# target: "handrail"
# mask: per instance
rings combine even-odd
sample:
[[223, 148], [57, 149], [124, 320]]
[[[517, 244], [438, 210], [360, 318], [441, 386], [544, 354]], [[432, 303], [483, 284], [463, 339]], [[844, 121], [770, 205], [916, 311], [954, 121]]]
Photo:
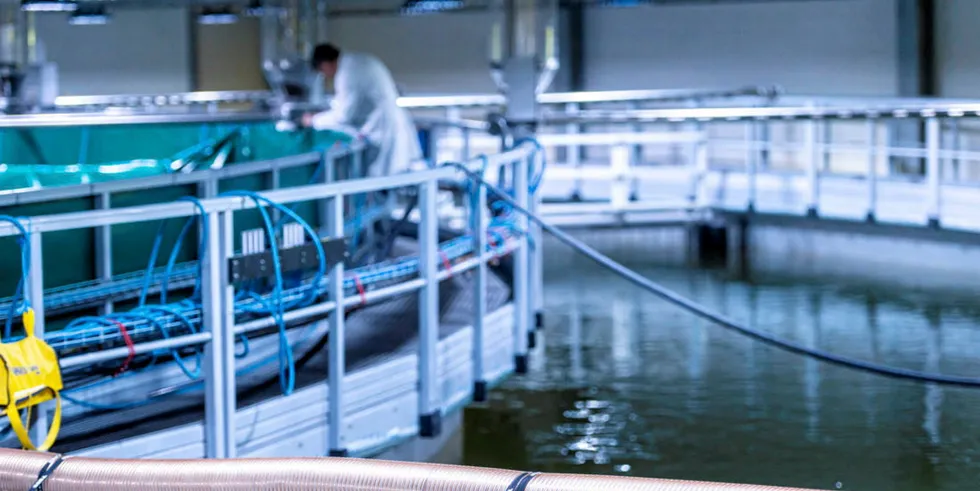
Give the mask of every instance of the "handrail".
[[630, 491], [806, 491], [801, 489], [627, 477], [541, 473], [463, 466], [362, 459], [332, 458], [201, 459], [193, 460], [102, 459], [78, 457], [62, 457], [57, 454], [0, 449], [0, 491], [19, 491], [31, 489], [86, 491], [107, 491], [139, 489], [146, 491], [205, 489], [227, 491], [249, 491], [270, 486], [283, 491], [342, 489], [350, 491], [450, 491], [501, 491], [519, 489], [530, 491], [579, 491], [605, 489]]
[[[274, 97], [271, 91], [200, 91], [183, 93], [58, 96], [54, 105], [59, 108], [78, 108], [108, 106], [130, 107], [149, 106], [174, 106], [249, 102], [256, 103], [267, 102]], [[539, 103], [548, 104], [642, 101], [749, 96], [772, 97], [783, 92], [779, 86], [751, 86], [733, 89], [671, 89], [561, 92], [540, 94]], [[493, 106], [505, 104], [507, 99], [501, 94], [445, 94], [422, 96], [406, 96], [399, 98], [399, 105], [408, 108], [458, 107], [467, 106]]]
[[785, 120], [824, 119], [893, 119], [947, 117], [980, 117], [980, 102], [946, 104], [938, 102], [934, 104], [915, 103], [905, 104], [850, 106], [758, 106], [695, 108], [680, 108], [625, 110], [610, 111], [606, 110], [587, 110], [572, 114], [551, 112], [541, 116], [540, 121], [545, 124], [604, 123], [614, 124], [629, 123], [677, 122], [691, 121], [698, 122], [716, 120], [728, 121], [781, 119]]
[[[173, 202], [104, 210], [94, 210], [33, 217], [29, 220], [28, 229], [37, 233], [69, 230], [182, 217], [196, 216], [200, 211], [194, 204], [186, 202]], [[356, 194], [416, 185], [431, 181], [455, 177], [457, 171], [453, 167], [443, 166], [427, 170], [390, 176], [300, 186], [262, 192], [263, 197], [278, 203], [284, 204]], [[253, 209], [258, 206], [250, 199], [238, 197], [220, 197], [202, 200], [201, 205], [206, 213]], [[517, 155], [530, 154], [530, 148], [521, 148], [485, 157], [486, 168], [494, 168], [515, 159]], [[18, 235], [19, 231], [13, 224], [0, 224], [0, 237]], [[479, 167], [485, 161], [478, 158], [468, 165]]]

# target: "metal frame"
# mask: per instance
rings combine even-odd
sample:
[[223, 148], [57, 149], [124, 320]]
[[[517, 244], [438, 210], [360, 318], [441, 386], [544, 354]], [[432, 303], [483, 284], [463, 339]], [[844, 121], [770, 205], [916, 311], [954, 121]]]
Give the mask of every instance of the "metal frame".
[[[310, 185], [261, 193], [268, 199], [283, 204], [307, 201], [327, 201], [329, 233], [333, 237], [343, 236], [342, 202], [345, 196], [401, 187], [417, 187], [420, 193], [422, 265], [418, 279], [367, 292], [363, 301], [372, 302], [418, 290], [421, 296], [420, 320], [421, 326], [418, 368], [420, 386], [418, 433], [425, 437], [438, 436], [440, 415], [447, 409], [438, 389], [439, 367], [438, 283], [449, 276], [485, 266], [495, 256], [484, 253], [439, 271], [436, 194], [439, 181], [459, 177], [458, 171], [451, 167], [439, 167], [430, 170], [387, 177]], [[209, 227], [208, 248], [204, 263], [202, 314], [205, 332], [135, 345], [133, 352], [143, 353], [163, 348], [205, 345], [205, 456], [216, 458], [227, 458], [236, 456], [236, 444], [235, 336], [271, 325], [271, 318], [236, 325], [233, 310], [234, 287], [229, 284], [226, 260], [233, 255], [233, 212], [255, 208], [255, 203], [249, 199], [220, 197], [201, 200]], [[36, 332], [44, 334], [41, 246], [44, 233], [198, 215], [198, 209], [190, 203], [176, 202], [109, 210], [97, 210], [25, 219], [25, 226], [30, 230], [32, 263], [28, 292], [31, 301], [38, 309]], [[347, 395], [343, 356], [344, 330], [343, 315], [335, 315], [344, 309], [361, 303], [362, 298], [345, 298], [343, 291], [343, 265], [338, 263], [331, 271], [332, 300], [287, 313], [287, 319], [303, 319], [315, 315], [330, 314], [330, 360], [328, 411], [330, 433], [327, 444], [330, 454], [347, 455], [345, 400]], [[527, 160], [535, 152], [529, 144], [523, 147], [487, 158], [488, 167], [495, 169], [516, 166], [526, 185]], [[69, 368], [129, 356], [130, 348], [116, 348], [62, 359], [62, 368]], [[519, 332], [527, 332], [527, 309], [531, 299], [526, 283], [517, 294], [515, 319], [524, 322], [513, 327]], [[521, 270], [529, 267], [525, 241], [509, 244], [509, 251], [520, 253]], [[474, 336], [471, 354], [483, 353], [483, 336]], [[0, 237], [19, 234], [15, 226], [0, 227]], [[473, 325], [484, 327], [488, 313], [478, 311]], [[43, 431], [47, 426], [42, 412], [35, 431]], [[484, 165], [483, 159], [470, 163], [470, 168], [479, 169]], [[256, 166], [266, 168], [268, 161]], [[525, 273], [520, 281], [529, 281]]]

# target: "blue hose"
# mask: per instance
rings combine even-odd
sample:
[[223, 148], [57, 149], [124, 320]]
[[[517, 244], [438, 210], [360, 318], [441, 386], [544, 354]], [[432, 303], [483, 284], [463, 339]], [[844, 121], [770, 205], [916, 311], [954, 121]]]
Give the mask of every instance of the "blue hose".
[[790, 352], [848, 368], [893, 378], [908, 380], [924, 383], [975, 388], [980, 388], [980, 378], [945, 375], [893, 367], [856, 359], [805, 346], [741, 324], [719, 313], [714, 312], [699, 304], [657, 283], [622, 265], [546, 222], [538, 216], [518, 205], [516, 201], [461, 164], [449, 164], [459, 169], [472, 179], [501, 196], [513, 209], [522, 214], [561, 241], [578, 252], [647, 291], [704, 319], [760, 342]]
[[[17, 240], [21, 251], [21, 277], [15, 290], [7, 316], [5, 323], [4, 334], [5, 340], [11, 337], [12, 333], [12, 321], [13, 317], [22, 313], [31, 305], [24, 291], [28, 282], [28, 277], [30, 269], [30, 237], [27, 231], [17, 218], [12, 217], [8, 215], [0, 215], [0, 222], [6, 222], [11, 224], [21, 233]], [[22, 305], [18, 308], [18, 302], [19, 300]]]

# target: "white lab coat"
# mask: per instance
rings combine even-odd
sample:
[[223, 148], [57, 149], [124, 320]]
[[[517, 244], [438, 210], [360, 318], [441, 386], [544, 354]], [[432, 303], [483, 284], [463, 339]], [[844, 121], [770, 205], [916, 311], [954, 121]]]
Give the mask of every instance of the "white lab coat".
[[377, 147], [377, 157], [371, 162], [365, 162], [367, 175], [373, 177], [389, 175], [408, 170], [412, 163], [422, 159], [422, 152], [416, 127], [409, 113], [397, 105], [398, 92], [390, 72], [380, 60], [368, 54], [343, 52], [340, 56], [334, 82], [335, 95], [332, 101], [330, 110], [315, 115], [312, 119], [312, 126], [317, 130], [352, 128], [362, 135], [369, 143]]

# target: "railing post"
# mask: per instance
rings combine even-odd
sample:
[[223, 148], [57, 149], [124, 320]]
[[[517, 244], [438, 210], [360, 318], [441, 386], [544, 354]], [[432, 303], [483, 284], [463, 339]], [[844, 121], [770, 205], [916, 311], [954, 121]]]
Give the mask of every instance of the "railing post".
[[866, 214], [866, 221], [872, 223], [876, 221], [877, 187], [877, 173], [879, 149], [878, 128], [878, 121], [874, 119], [868, 119], [866, 122], [866, 127], [868, 134], [868, 139], [867, 186], [868, 200]]
[[749, 144], [747, 150], [746, 159], [747, 197], [747, 211], [751, 213], [755, 210], [757, 175], [757, 170], [760, 153], [759, 140], [759, 127], [757, 122], [748, 122]]
[[[113, 272], [112, 257], [112, 243], [111, 226], [104, 225], [96, 228], [95, 233], [96, 263], [96, 272], [99, 279], [103, 281], [108, 281], [112, 279]], [[103, 192], [95, 196], [95, 206], [97, 209], [104, 210], [111, 208], [111, 193], [107, 192]], [[102, 314], [108, 314], [113, 312], [114, 303], [111, 299], [107, 299], [103, 304], [102, 309]]]
[[624, 210], [629, 202], [630, 194], [629, 178], [631, 173], [630, 164], [631, 155], [633, 152], [630, 146], [623, 144], [619, 144], [612, 147], [610, 156], [611, 172], [613, 176], [613, 180], [611, 188], [611, 205], [614, 210]]
[[931, 117], [926, 120], [926, 167], [928, 190], [927, 218], [929, 227], [938, 228], [941, 223], [941, 170], [939, 154], [941, 133], [939, 120], [935, 117]]
[[[42, 233], [33, 231], [28, 221], [27, 231], [30, 244], [29, 254], [30, 264], [30, 270], [28, 276], [28, 285], [26, 285], [27, 296], [35, 314], [35, 336], [40, 339], [45, 339], [45, 317], [43, 271]], [[38, 407], [36, 419], [29, 430], [30, 436], [34, 442], [43, 442], [47, 436], [50, 422], [48, 408]], [[50, 403], [43, 405], [50, 407]]]
[[[320, 223], [320, 234], [330, 234], [333, 209], [332, 204], [336, 202], [343, 214], [343, 204], [342, 200], [337, 201], [327, 198], [319, 200], [318, 207]], [[326, 184], [335, 181], [336, 161], [332, 157], [329, 150], [321, 150], [320, 165], [322, 170], [320, 182]]]
[[[531, 263], [529, 267], [530, 273], [533, 323], [530, 327], [529, 348], [533, 350], [536, 346], [536, 332], [544, 327], [543, 265], [543, 234], [540, 225], [533, 223], [530, 227], [531, 254], [529, 255]], [[530, 205], [529, 210], [537, 216], [540, 212], [541, 199], [540, 192], [536, 192], [529, 197]], [[540, 171], [544, 163], [543, 151], [534, 152], [535, 168]]]
[[419, 339], [419, 417], [420, 437], [437, 437], [441, 432], [441, 399], [439, 390], [438, 358], [439, 319], [438, 240], [436, 201], [437, 197], [437, 182], [430, 181], [418, 185], [420, 218], [419, 231], [420, 250], [419, 254], [420, 274], [425, 283], [420, 292], [419, 315], [420, 330]]
[[[578, 145], [568, 145], [566, 152], [568, 165], [580, 171], [582, 166], [582, 148]], [[580, 174], [576, 173], [573, 186], [571, 200], [576, 201], [581, 200], [582, 196], [582, 181]], [[570, 115], [578, 114], [579, 110], [579, 103], [570, 103], [566, 105], [566, 113]], [[580, 133], [580, 126], [575, 123], [571, 123], [566, 126], [566, 132], [569, 134], [576, 134]]]
[[[464, 135], [461, 128], [454, 125], [461, 120], [461, 112], [459, 107], [448, 107], [446, 110], [446, 118], [450, 124], [446, 129], [446, 133], [449, 139], [460, 139], [462, 142], [460, 153], [456, 158], [462, 161], [468, 160], [468, 143], [463, 139]], [[439, 161], [439, 147], [438, 143], [434, 143], [434, 151], [432, 157], [433, 162]]]
[[[518, 247], [514, 252], [514, 338], [515, 372], [519, 374], [528, 373], [528, 353], [530, 300], [529, 283], [530, 285], [528, 239], [527, 235], [530, 231], [528, 225], [529, 221], [525, 215], [518, 213], [516, 220], [516, 229], [525, 234], [518, 238]], [[519, 158], [516, 163], [513, 182], [517, 204], [525, 209], [528, 209], [528, 158]]]
[[209, 213], [205, 218], [208, 222], [209, 234], [203, 272], [203, 290], [202, 309], [204, 329], [212, 335], [205, 349], [205, 438], [207, 458], [234, 458], [237, 452], [235, 433], [236, 392], [235, 381], [235, 340], [233, 332], [234, 316], [232, 306], [234, 291], [227, 275], [227, 258], [234, 254], [232, 211]]
[[[267, 183], [268, 189], [273, 190], [279, 189], [281, 186], [281, 172], [277, 161], [275, 162], [267, 177]], [[272, 220], [275, 222], [279, 221], [281, 213], [278, 209], [274, 208], [270, 211]]]
[[819, 194], [819, 168], [822, 152], [818, 145], [818, 138], [820, 130], [820, 126], [814, 121], [810, 120], [803, 123], [804, 129], [804, 159], [807, 194], [805, 198], [805, 211], [807, 216], [812, 217], [818, 216]]
[[[709, 164], [708, 159], [707, 136], [703, 131], [700, 137], [694, 144], [692, 149], [693, 153], [690, 166], [691, 174], [691, 187], [690, 194], [688, 198], [690, 205], [694, 208], [702, 208], [708, 206], [710, 202], [708, 185], [707, 181]], [[699, 129], [703, 129], [702, 123], [697, 123]]]
[[[329, 319], [330, 325], [328, 341], [329, 362], [328, 367], [328, 455], [335, 457], [347, 457], [348, 451], [343, 433], [344, 428], [343, 419], [344, 413], [345, 352], [344, 261], [339, 261], [331, 268], [329, 280], [329, 298], [336, 305]], [[325, 225], [331, 238], [340, 238], [344, 237], [343, 195], [325, 200], [327, 212]]]
[[475, 303], [473, 325], [473, 350], [472, 348], [474, 385], [473, 402], [483, 402], [487, 400], [487, 384], [484, 363], [484, 328], [487, 311], [487, 285], [488, 269], [487, 260], [491, 255], [487, 250], [487, 191], [485, 186], [474, 183], [476, 191], [475, 209], [471, 210], [471, 216], [473, 221], [474, 241], [474, 247], [480, 260], [477, 267], [475, 285]]

